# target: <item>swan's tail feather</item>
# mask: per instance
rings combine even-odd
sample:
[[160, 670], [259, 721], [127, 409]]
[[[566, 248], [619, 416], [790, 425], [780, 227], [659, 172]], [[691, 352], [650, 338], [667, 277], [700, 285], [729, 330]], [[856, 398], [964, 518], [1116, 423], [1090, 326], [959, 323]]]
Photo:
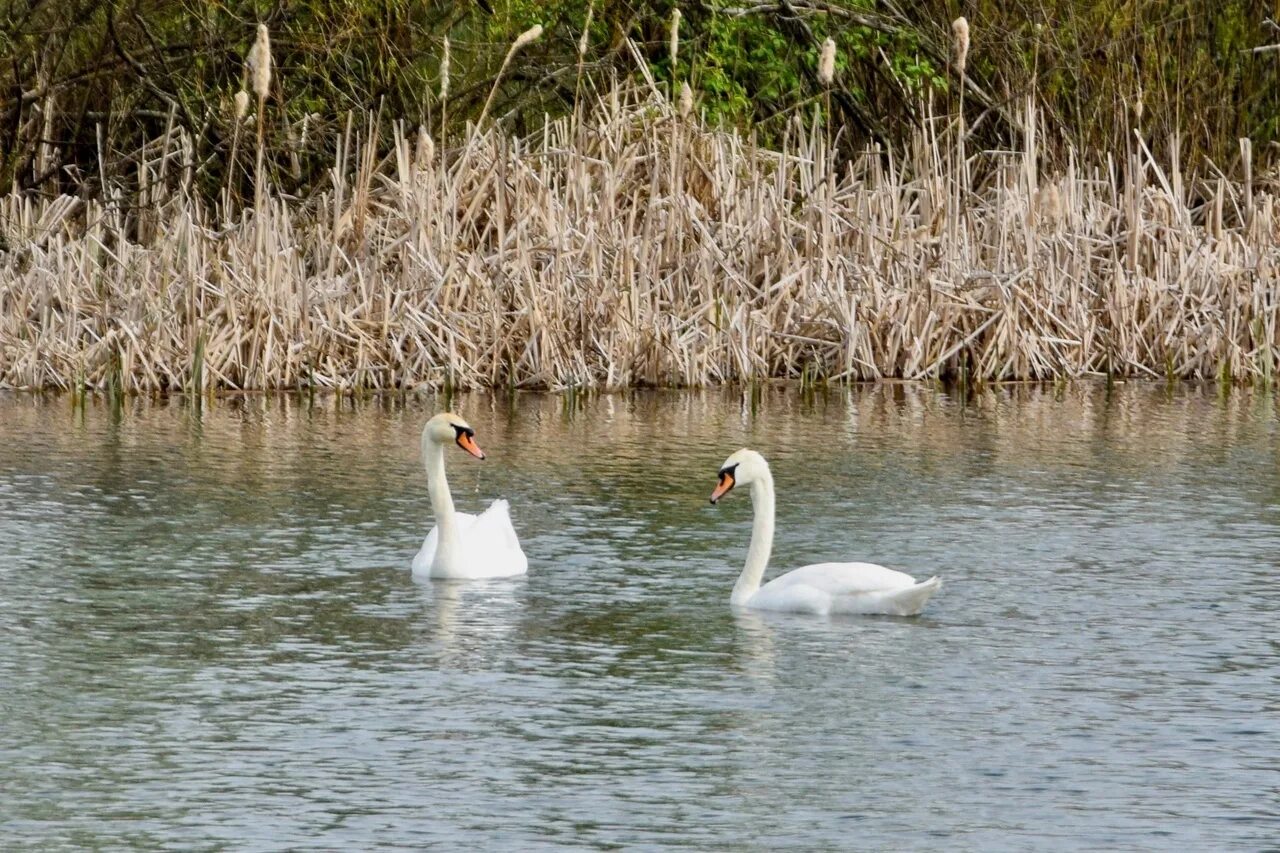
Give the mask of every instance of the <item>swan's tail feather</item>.
[[934, 576], [926, 580], [907, 588], [883, 594], [882, 600], [890, 614], [906, 616], [919, 614], [933, 594], [941, 587], [942, 581], [940, 577]]

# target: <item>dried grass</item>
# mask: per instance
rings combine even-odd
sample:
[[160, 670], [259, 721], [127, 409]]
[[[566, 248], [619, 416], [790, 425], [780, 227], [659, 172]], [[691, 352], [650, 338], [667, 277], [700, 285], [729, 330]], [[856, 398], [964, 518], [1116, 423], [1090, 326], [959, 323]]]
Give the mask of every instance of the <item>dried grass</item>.
[[1114, 375], [1271, 381], [1280, 352], [1280, 224], [1275, 189], [1251, 174], [1243, 181], [1163, 170], [1136, 136], [1132, 151], [1046, 177], [1037, 166], [1038, 120], [1028, 104], [1022, 150], [966, 154], [944, 118], [927, 124], [904, 156], [875, 150], [837, 170], [825, 128], [796, 123], [784, 151], [759, 150], [738, 134], [709, 131], [650, 89], [604, 92], [591, 112], [552, 122], [526, 141], [491, 130], [469, 133], [462, 149], [445, 150], [403, 131], [380, 140], [374, 120], [349, 122], [334, 147], [330, 186], [305, 203], [263, 192], [253, 209], [208, 209], [190, 185], [189, 144], [177, 129], [138, 154], [142, 199], [127, 207], [118, 191], [102, 202], [8, 194], [0, 201], [0, 382], [11, 387], [142, 391], [323, 387], [350, 390], [433, 386], [549, 388], [711, 384], [779, 377], [838, 379], [959, 377], [973, 381]]

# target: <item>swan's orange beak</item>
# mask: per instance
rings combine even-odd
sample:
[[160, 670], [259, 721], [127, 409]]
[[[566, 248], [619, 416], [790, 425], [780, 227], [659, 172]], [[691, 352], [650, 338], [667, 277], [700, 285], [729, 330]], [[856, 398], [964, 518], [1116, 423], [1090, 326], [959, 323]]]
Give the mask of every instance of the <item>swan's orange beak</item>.
[[719, 474], [720, 479], [718, 484], [711, 495], [710, 502], [714, 504], [734, 487], [735, 481], [732, 473], [725, 471]]
[[484, 453], [475, 442], [473, 437], [470, 433], [464, 432], [459, 432], [456, 442], [461, 448], [476, 458], [482, 460], [486, 458]]

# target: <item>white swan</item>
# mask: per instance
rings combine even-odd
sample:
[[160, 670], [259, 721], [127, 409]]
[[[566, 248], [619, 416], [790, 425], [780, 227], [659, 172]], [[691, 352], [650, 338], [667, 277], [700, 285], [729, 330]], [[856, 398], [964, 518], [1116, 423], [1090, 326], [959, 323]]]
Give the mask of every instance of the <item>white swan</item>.
[[754, 513], [752, 535], [744, 568], [732, 592], [731, 605], [756, 609], [819, 614], [842, 613], [904, 615], [917, 615], [942, 582], [937, 576], [920, 583], [907, 574], [870, 563], [827, 563], [805, 566], [782, 575], [761, 586], [761, 581], [770, 556], [773, 538], [775, 493], [770, 469], [764, 458], [754, 450], [742, 449], [728, 457], [718, 473], [719, 482], [710, 498], [712, 505], [738, 484], [750, 484]]
[[455, 444], [481, 461], [486, 457], [474, 441], [474, 430], [460, 417], [451, 413], [442, 413], [431, 418], [422, 430], [421, 447], [427, 475], [429, 496], [437, 524], [428, 534], [413, 561], [413, 576], [420, 577], [462, 579], [498, 578], [526, 574], [527, 560], [511, 522], [507, 500], [495, 500], [487, 510], [478, 516], [455, 511], [445, 475], [444, 452], [446, 444]]

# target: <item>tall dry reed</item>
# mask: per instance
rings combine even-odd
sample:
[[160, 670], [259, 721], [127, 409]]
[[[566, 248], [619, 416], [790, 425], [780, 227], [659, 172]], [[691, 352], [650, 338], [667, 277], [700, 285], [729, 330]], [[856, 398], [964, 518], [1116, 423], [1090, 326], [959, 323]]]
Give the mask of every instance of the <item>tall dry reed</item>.
[[[335, 139], [331, 185], [304, 203], [266, 193], [259, 210], [237, 212], [229, 228], [177, 175], [189, 174], [182, 138], [162, 140], [139, 154], [139, 167], [158, 176], [148, 187], [148, 240], [137, 240], [142, 215], [125, 205], [63, 197], [0, 197], [0, 383], [23, 388], [218, 389], [520, 386], [538, 388], [694, 385], [776, 377], [843, 379], [954, 376], [991, 380], [1110, 375], [1271, 381], [1280, 360], [1280, 223], [1275, 186], [1249, 170], [1247, 181], [1162, 170], [1137, 135], [1131, 155], [1070, 162], [1062, 174], [1041, 175], [1036, 154], [1040, 124], [1032, 106], [1024, 107], [1024, 145], [1018, 150], [980, 152], [957, 164], [953, 124], [929, 122], [906, 153], [873, 151], [837, 169], [825, 129], [796, 120], [783, 151], [760, 150], [738, 134], [708, 131], [650, 87], [600, 93], [595, 111], [548, 123], [529, 140], [485, 128], [468, 137], [465, 155], [403, 131], [380, 139], [374, 122], [350, 121]], [[159, 157], [175, 160], [164, 181]]]

